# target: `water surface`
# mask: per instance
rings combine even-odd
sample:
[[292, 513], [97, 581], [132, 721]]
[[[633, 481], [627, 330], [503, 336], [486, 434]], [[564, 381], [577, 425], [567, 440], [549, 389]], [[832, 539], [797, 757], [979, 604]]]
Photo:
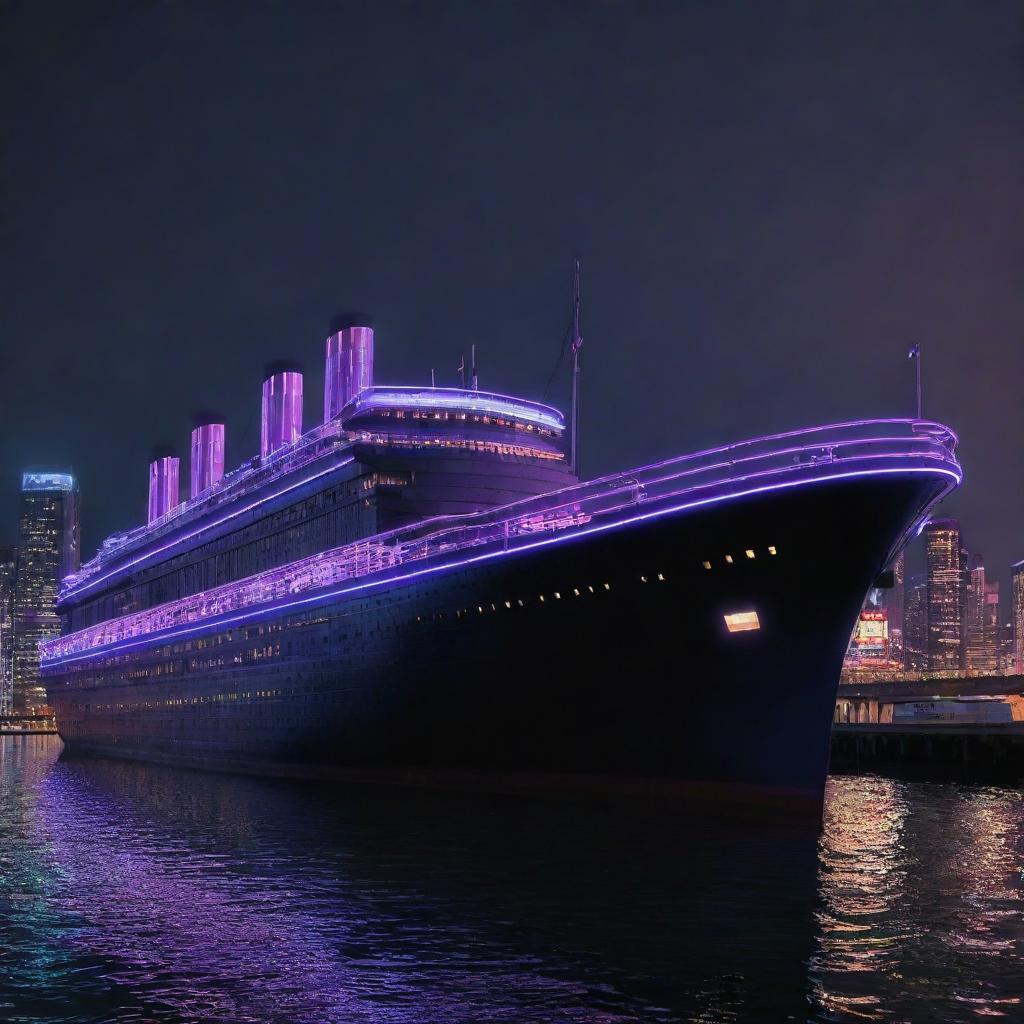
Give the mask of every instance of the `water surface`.
[[67, 758], [55, 737], [1, 737], [0, 742], [0, 1019], [16, 1022], [364, 1022], [404, 1024], [730, 1021], [933, 1021], [1024, 1020], [1024, 794], [1011, 790], [848, 777], [831, 779], [823, 829], [765, 824], [732, 824], [663, 804], [585, 799], [469, 795], [237, 778], [115, 761]]

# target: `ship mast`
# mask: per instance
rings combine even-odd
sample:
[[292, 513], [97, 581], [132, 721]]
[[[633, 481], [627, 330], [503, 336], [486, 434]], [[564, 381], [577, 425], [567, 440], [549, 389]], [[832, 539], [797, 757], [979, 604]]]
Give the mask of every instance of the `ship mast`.
[[580, 261], [576, 258], [574, 267], [573, 284], [573, 314], [571, 350], [572, 358], [571, 403], [570, 412], [570, 468], [575, 475], [579, 477], [579, 422], [581, 357], [582, 339], [580, 329], [581, 289], [581, 278]]

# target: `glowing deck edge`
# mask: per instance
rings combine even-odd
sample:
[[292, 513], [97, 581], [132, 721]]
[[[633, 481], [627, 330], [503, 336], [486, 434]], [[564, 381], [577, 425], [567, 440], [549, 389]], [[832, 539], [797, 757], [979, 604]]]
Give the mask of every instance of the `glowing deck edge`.
[[[631, 470], [631, 475], [636, 477], [657, 470], [695, 463], [713, 456], [739, 453], [777, 442], [800, 438], [809, 441], [814, 437], [821, 440], [775, 451], [793, 452], [817, 450], [824, 451], [853, 444], [887, 441], [931, 443], [944, 449], [952, 461], [958, 441], [957, 434], [943, 424], [927, 420], [888, 418], [847, 421], [836, 424], [794, 430], [741, 441], [664, 460]], [[94, 575], [100, 565], [86, 576], [87, 565], [79, 574], [67, 577], [61, 588], [58, 605], [77, 599], [108, 580], [158, 556], [241, 514], [294, 489], [291, 485], [210, 523], [205, 523], [188, 533], [178, 535], [159, 548], [141, 552], [137, 557], [113, 566], [101, 575]], [[543, 497], [553, 499], [558, 496], [579, 493], [612, 484], [626, 474], [617, 473], [570, 485]], [[883, 435], [846, 437], [847, 432], [883, 428], [909, 428], [909, 436], [891, 439]], [[314, 442], [327, 429], [336, 427], [336, 422], [316, 426], [304, 436], [304, 443]], [[711, 466], [698, 467], [694, 472], [749, 460], [747, 456], [732, 458]], [[333, 471], [333, 467], [294, 484], [300, 486]], [[282, 452], [275, 453], [272, 461], [284, 461]], [[438, 517], [454, 522], [460, 517]], [[533, 498], [523, 500], [520, 504], [537, 501]], [[224, 477], [226, 482], [239, 469]], [[476, 516], [480, 513], [468, 513], [464, 518]], [[144, 529], [133, 540], [142, 539]]]
[[[455, 569], [500, 557], [505, 557], [669, 515], [758, 494], [837, 480], [898, 474], [931, 474], [944, 476], [954, 481], [917, 516], [899, 542], [901, 547], [934, 502], [940, 500], [962, 481], [962, 474], [944, 466], [909, 466], [888, 466], [844, 472], [830, 472], [732, 491], [602, 523], [566, 527], [561, 534], [427, 566], [405, 573], [393, 573], [332, 589], [322, 588], [306, 597], [260, 604], [237, 614], [215, 615], [193, 625], [166, 629], [129, 639], [89, 647], [80, 653], [50, 654], [62, 646], [119, 620], [114, 620], [40, 644], [41, 663], [48, 669], [97, 657], [107, 657], [138, 648], [156, 646], [184, 637], [217, 630], [238, 623], [251, 622], [292, 609], [327, 602], [358, 592]], [[816, 466], [801, 466], [803, 470], [834, 468], [835, 462]], [[251, 577], [224, 587], [243, 587], [257, 577]], [[166, 605], [136, 615], [145, 615], [158, 611]], [[286, 571], [290, 566], [284, 566], [269, 573]], [[197, 594], [181, 601], [194, 600]]]
[[376, 408], [414, 408], [470, 411], [487, 415], [510, 416], [560, 431], [564, 430], [564, 416], [555, 408], [526, 400], [489, 392], [442, 388], [424, 388], [393, 386], [381, 386], [364, 390], [349, 402], [341, 414], [343, 422], [364, 411]]

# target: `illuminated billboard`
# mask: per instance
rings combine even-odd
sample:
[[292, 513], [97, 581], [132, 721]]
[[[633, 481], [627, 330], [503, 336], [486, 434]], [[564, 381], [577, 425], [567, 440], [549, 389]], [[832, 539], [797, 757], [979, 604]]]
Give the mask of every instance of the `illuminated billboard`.
[[860, 613], [850, 647], [849, 656], [852, 661], [863, 664], [887, 661], [889, 644], [887, 612], [881, 610], [865, 610]]
[[22, 491], [45, 491], [54, 490], [69, 491], [74, 490], [74, 480], [73, 475], [62, 473], [25, 472], [22, 477]]

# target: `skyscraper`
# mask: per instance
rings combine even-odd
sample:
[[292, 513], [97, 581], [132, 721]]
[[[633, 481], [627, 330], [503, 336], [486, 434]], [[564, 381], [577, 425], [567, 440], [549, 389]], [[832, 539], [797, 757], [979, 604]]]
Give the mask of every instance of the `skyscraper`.
[[927, 587], [926, 578], [919, 576], [911, 576], [907, 581], [904, 609], [904, 629], [903, 668], [907, 671], [923, 671], [927, 666]]
[[905, 595], [905, 551], [902, 551], [893, 565], [893, 587], [885, 593], [885, 605], [887, 613], [889, 636], [889, 658], [897, 668], [902, 668], [904, 663]]
[[927, 578], [927, 670], [955, 675], [965, 667], [965, 623], [967, 608], [967, 561], [958, 520], [952, 519], [932, 520], [925, 529]]
[[997, 582], [987, 580], [985, 567], [981, 554], [976, 554], [973, 559], [969, 575], [966, 626], [966, 670], [973, 674], [994, 674], [999, 668], [999, 586]]
[[1024, 560], [1014, 564], [1012, 568], [1011, 585], [1013, 608], [1014, 653], [1014, 671], [1018, 674], [1024, 674]]
[[16, 560], [16, 548], [3, 546], [0, 550], [0, 715], [10, 715], [13, 709], [13, 649], [14, 645], [13, 622], [13, 607]]
[[13, 710], [19, 714], [34, 714], [46, 705], [45, 689], [39, 683], [39, 641], [59, 634], [61, 626], [55, 610], [59, 581], [80, 566], [78, 488], [74, 476], [64, 473], [26, 472], [22, 480], [14, 602], [14, 641]]

